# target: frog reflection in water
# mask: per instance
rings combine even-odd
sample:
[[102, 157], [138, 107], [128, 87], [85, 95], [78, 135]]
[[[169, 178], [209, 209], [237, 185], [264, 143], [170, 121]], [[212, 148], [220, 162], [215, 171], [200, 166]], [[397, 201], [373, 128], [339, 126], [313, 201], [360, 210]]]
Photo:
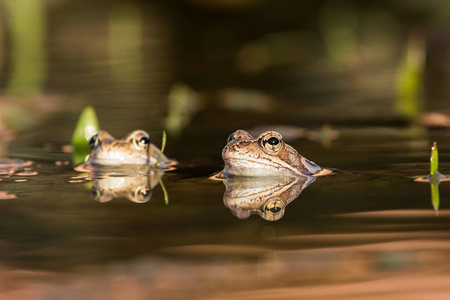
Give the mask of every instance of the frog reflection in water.
[[229, 177], [225, 182], [226, 190], [223, 197], [224, 205], [230, 209], [234, 215], [241, 219], [247, 218], [253, 214], [257, 214], [264, 219], [270, 221], [275, 221], [280, 219], [284, 214], [286, 206], [292, 201], [296, 199], [303, 190], [317, 178], [313, 176], [287, 177], [289, 176], [275, 177], [265, 177], [253, 178], [249, 177]]
[[152, 196], [152, 190], [158, 185], [159, 181], [156, 174], [149, 174], [151, 175], [130, 176], [105, 176], [94, 178], [91, 192], [94, 199], [102, 203], [107, 202], [115, 198], [126, 198], [131, 201], [137, 203], [144, 203], [149, 201]]
[[142, 130], [137, 130], [132, 132], [123, 138], [118, 140], [105, 131], [101, 130], [89, 140], [91, 150], [91, 154], [86, 162], [86, 166], [111, 166], [130, 165], [153, 166], [155, 165], [159, 156], [161, 156], [160, 161], [161, 166], [170, 166], [176, 164], [176, 162], [167, 158], [157, 147], [150, 142], [149, 134]]
[[[163, 171], [176, 164], [176, 161], [168, 159], [157, 147], [150, 142], [149, 134], [142, 130], [137, 130], [132, 132], [123, 138], [118, 140], [105, 131], [100, 131], [89, 140], [89, 144], [91, 149], [91, 153], [86, 163], [77, 170], [84, 172], [88, 171], [93, 184], [91, 190], [94, 199], [100, 202], [107, 202], [115, 198], [125, 198], [137, 203], [144, 203], [150, 200], [153, 188], [159, 183], [159, 176], [165, 175]], [[156, 169], [156, 163], [160, 156], [160, 161]]]
[[229, 136], [228, 141], [222, 152], [222, 156], [225, 163], [225, 167], [223, 172], [225, 176], [278, 176], [295, 176], [316, 175], [322, 171], [322, 168], [302, 156], [292, 147], [284, 142], [281, 135], [274, 131], [266, 131], [256, 138], [252, 137], [247, 131], [242, 130], [238, 130]]

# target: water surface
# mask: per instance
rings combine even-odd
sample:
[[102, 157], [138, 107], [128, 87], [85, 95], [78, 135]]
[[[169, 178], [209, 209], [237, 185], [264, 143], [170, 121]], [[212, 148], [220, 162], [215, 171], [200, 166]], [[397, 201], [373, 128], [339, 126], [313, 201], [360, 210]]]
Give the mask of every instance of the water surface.
[[[0, 166], [0, 297], [6, 299], [327, 299], [447, 299], [449, 294], [450, 182], [439, 184], [440, 203], [432, 202], [430, 184], [413, 182], [415, 177], [428, 175], [431, 142], [438, 141], [441, 174], [450, 174], [450, 137], [448, 129], [432, 130], [416, 119], [404, 120], [396, 109], [395, 75], [409, 32], [398, 38], [401, 17], [383, 13], [394, 29], [371, 35], [361, 26], [365, 42], [339, 58], [328, 53], [339, 45], [327, 45], [327, 32], [318, 27], [323, 2], [308, 6], [315, 14], [303, 19], [305, 8], [275, 10], [274, 3], [247, 10], [226, 10], [207, 8], [193, 1], [141, 3], [101, 2], [95, 4], [66, 2], [36, 5], [43, 11], [30, 19], [26, 9], [12, 6], [0, 16], [0, 45], [6, 48], [0, 54], [0, 157], [26, 164], [16, 168]], [[240, 128], [252, 132], [276, 128], [301, 155], [334, 172], [304, 186], [297, 198], [288, 199], [283, 216], [276, 221], [266, 221], [257, 214], [238, 214], [226, 203], [224, 182], [208, 178], [222, 170], [221, 152], [229, 134]], [[180, 162], [176, 169], [160, 175], [169, 197], [167, 202], [160, 183], [154, 176], [88, 178], [73, 169], [69, 144], [79, 114], [88, 103], [96, 108], [101, 127], [119, 139], [135, 129], [145, 129], [159, 147], [163, 128], [169, 132], [165, 155]], [[433, 74], [445, 83], [445, 70], [427, 66], [432, 97], [425, 103], [428, 109], [445, 108], [446, 91], [441, 81], [433, 81]], [[258, 61], [251, 52], [263, 44], [272, 55], [272, 61]], [[373, 11], [361, 5], [362, 21]], [[37, 30], [14, 31], [10, 28], [23, 25]], [[36, 49], [31, 57], [21, 50]]]

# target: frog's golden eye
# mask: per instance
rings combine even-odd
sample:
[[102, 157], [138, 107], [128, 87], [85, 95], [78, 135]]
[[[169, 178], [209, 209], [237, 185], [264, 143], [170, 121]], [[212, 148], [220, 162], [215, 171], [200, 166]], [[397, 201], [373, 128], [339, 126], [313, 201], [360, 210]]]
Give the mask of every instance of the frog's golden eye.
[[131, 139], [131, 142], [135, 148], [139, 150], [142, 149], [148, 149], [148, 148], [150, 144], [150, 140], [149, 136], [142, 133], [139, 133]]
[[281, 198], [276, 197], [268, 200], [264, 205], [262, 210], [264, 219], [268, 220], [273, 221], [280, 219], [284, 214], [285, 206], [286, 206], [284, 202], [283, 202]]
[[89, 140], [89, 146], [91, 150], [95, 148], [98, 144], [98, 134], [96, 134], [92, 136]]
[[269, 212], [273, 214], [277, 214], [278, 213], [285, 207], [284, 203], [281, 199], [277, 198], [273, 198], [275, 199], [272, 199], [265, 204], [264, 209], [265, 212]]
[[282, 139], [281, 135], [274, 133], [269, 133], [265, 135], [260, 139], [260, 145], [265, 152], [269, 154], [273, 154], [274, 155], [279, 153], [284, 147], [284, 143]]
[[142, 187], [138, 186], [134, 191], [134, 195], [133, 200], [134, 202], [143, 203], [149, 201], [152, 196], [152, 190], [147, 188], [148, 187]]

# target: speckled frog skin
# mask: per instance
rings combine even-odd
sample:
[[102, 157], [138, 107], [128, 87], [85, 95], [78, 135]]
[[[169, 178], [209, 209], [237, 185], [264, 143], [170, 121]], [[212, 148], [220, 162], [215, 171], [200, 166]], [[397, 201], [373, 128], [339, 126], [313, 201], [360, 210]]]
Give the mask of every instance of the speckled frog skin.
[[252, 137], [249, 133], [243, 130], [238, 130], [229, 136], [228, 141], [222, 152], [222, 157], [225, 163], [224, 176], [243, 176], [296, 176], [313, 175], [318, 173], [323, 169], [311, 161], [302, 156], [292, 147], [284, 142], [281, 135], [277, 132], [273, 131], [267, 131], [263, 133], [256, 138]]
[[[110, 166], [131, 165], [146, 165], [151, 166], [156, 164], [159, 155], [161, 151], [154, 145], [150, 141], [149, 134], [142, 130], [136, 130], [121, 139], [116, 139], [107, 132], [101, 130], [89, 140], [91, 151], [91, 153], [85, 165], [92, 166], [99, 166], [106, 165]], [[176, 163], [165, 156], [165, 155], [161, 155], [161, 166], [174, 165]]]

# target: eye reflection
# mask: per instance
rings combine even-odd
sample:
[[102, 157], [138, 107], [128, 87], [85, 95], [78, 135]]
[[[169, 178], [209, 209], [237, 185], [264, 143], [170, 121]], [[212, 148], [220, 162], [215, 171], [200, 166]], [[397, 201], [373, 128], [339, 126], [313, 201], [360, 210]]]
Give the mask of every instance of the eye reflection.
[[281, 218], [284, 213], [285, 205], [282, 199], [280, 198], [272, 198], [267, 201], [264, 205], [263, 210], [263, 215], [264, 213], [266, 219], [269, 220], [277, 220]]
[[152, 195], [152, 191], [146, 187], [142, 187], [140, 186], [136, 188], [133, 195], [133, 200], [129, 199], [132, 201], [138, 203], [144, 203], [150, 200], [150, 199]]

